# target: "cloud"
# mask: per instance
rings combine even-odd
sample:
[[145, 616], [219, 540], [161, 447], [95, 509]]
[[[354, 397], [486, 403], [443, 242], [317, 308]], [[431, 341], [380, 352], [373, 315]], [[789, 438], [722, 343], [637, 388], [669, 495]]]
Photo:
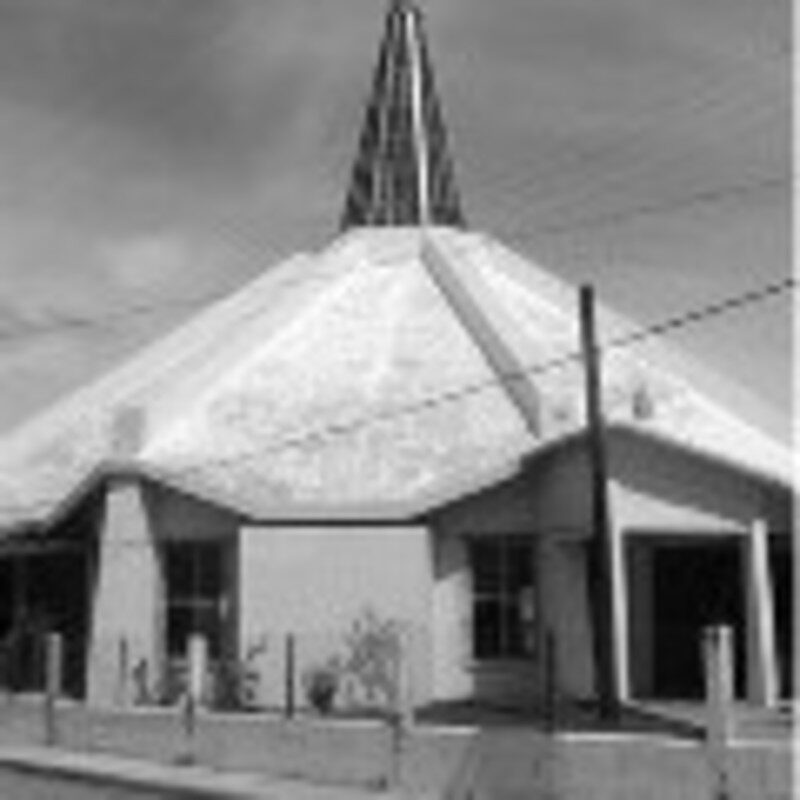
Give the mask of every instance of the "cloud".
[[[57, 312], [90, 313], [131, 302], [132, 298], [192, 296], [199, 288], [234, 288], [293, 250], [315, 246], [334, 233], [382, 26], [383, 2], [363, 0], [0, 0], [0, 329]], [[709, 285], [736, 291], [761, 275], [747, 266], [761, 263], [763, 275], [788, 270], [788, 212], [785, 197], [718, 204], [714, 214], [674, 212], [592, 229], [581, 221], [668, 201], [708, 188], [742, 183], [789, 170], [788, 3], [783, 0], [607, 0], [422, 0], [466, 211], [474, 226], [516, 241], [562, 276], [593, 275], [601, 292], [620, 306], [657, 312], [656, 302], [672, 284], [669, 300], [677, 309], [704, 299]], [[30, 351], [36, 373], [16, 370], [14, 380], [35, 382], [37, 397], [47, 397], [48, 362], [61, 377], [54, 391], [99, 369], [149, 331], [133, 322], [130, 329], [69, 338], [70, 359], [55, 351]], [[760, 345], [745, 328], [723, 335], [731, 372], [749, 377], [740, 356]], [[759, 367], [777, 374], [785, 365], [765, 344]], [[574, 232], [556, 237], [538, 233], [539, 226], [574, 225]], [[18, 415], [28, 407], [5, 395], [0, 402]]]
[[124, 288], [159, 292], [186, 273], [190, 266], [191, 258], [187, 243], [178, 237], [166, 234], [146, 236], [136, 239], [102, 245], [100, 249], [100, 257], [106, 263], [113, 278]]

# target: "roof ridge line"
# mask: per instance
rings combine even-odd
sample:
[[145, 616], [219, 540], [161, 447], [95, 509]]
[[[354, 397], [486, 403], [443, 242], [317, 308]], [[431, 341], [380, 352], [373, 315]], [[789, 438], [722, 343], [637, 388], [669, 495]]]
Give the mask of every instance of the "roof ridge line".
[[440, 247], [428, 234], [424, 233], [420, 240], [420, 260], [424, 268], [450, 308], [457, 318], [497, 379], [497, 385], [503, 389], [517, 410], [530, 433], [538, 439], [541, 435], [541, 404], [539, 395], [513, 351], [506, 343], [450, 265], [449, 260]]

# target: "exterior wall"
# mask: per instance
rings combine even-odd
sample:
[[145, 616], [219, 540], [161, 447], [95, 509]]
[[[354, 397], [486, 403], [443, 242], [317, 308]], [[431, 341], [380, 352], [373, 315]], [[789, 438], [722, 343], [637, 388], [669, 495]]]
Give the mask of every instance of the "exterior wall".
[[240, 523], [237, 515], [192, 497], [156, 485], [148, 485], [146, 489], [147, 510], [157, 539], [161, 542], [168, 541], [222, 539], [235, 541]]
[[[536, 541], [541, 630], [554, 632], [560, 689], [574, 696], [590, 695], [593, 676], [585, 544], [591, 528], [588, 464], [579, 439], [533, 461], [517, 476], [431, 513], [427, 526], [284, 525], [240, 528], [236, 515], [165, 488], [133, 481], [111, 484], [99, 544], [99, 570], [94, 605], [89, 684], [90, 701], [107, 703], [117, 698], [129, 678], [121, 675], [119, 641], [126, 638], [128, 669], [141, 657], [158, 666], [164, 639], [163, 586], [158, 551], [161, 542], [212, 538], [230, 542], [235, 559], [231, 567], [231, 627], [238, 651], [245, 656], [267, 635], [267, 651], [260, 654], [267, 703], [282, 702], [285, 633], [297, 632], [298, 670], [341, 649], [343, 635], [365, 608], [372, 607], [380, 618], [404, 619], [413, 624], [415, 701], [508, 693], [515, 689], [533, 693], [541, 683], [542, 660], [488, 666], [472, 659], [472, 604], [468, 541], [473, 536], [527, 535]], [[648, 559], [630, 556], [624, 545], [631, 537], [657, 534], [750, 536], [757, 519], [770, 531], [790, 532], [790, 495], [687, 452], [616, 430], [609, 438], [611, 512], [618, 559], [614, 568], [617, 646], [622, 654], [619, 681], [624, 693], [647, 691], [653, 649], [646, 608], [632, 616], [632, 603], [652, 604]], [[770, 665], [762, 663], [769, 636], [763, 632], [764, 603], [758, 599], [770, 586], [754, 586], [762, 572], [748, 568], [748, 658], [751, 672], [769, 675]], [[642, 667], [631, 676], [631, 661]]]
[[437, 511], [435, 517], [437, 530], [446, 533], [480, 532], [484, 535], [499, 535], [529, 532], [539, 535], [557, 533], [587, 537], [591, 524], [590, 478], [587, 460], [578, 446], [558, 448], [530, 465], [526, 465], [520, 473], [498, 485], [459, 500]]
[[[535, 699], [543, 689], [544, 637], [546, 630], [554, 633], [559, 689], [576, 697], [590, 696], [593, 678], [588, 598], [586, 592], [586, 551], [582, 543], [588, 530], [587, 469], [571, 452], [557, 451], [531, 469], [499, 485], [459, 501], [436, 512], [432, 521], [435, 534], [434, 645], [435, 660], [434, 683], [436, 699], [455, 699], [475, 696], [498, 700]], [[467, 544], [472, 537], [528, 536], [534, 539], [540, 615], [540, 646], [536, 658], [511, 661], [475, 661], [472, 652], [472, 586]]]
[[643, 529], [664, 532], [676, 531], [714, 533], [747, 532], [755, 519], [764, 518], [769, 529], [789, 533], [791, 524], [789, 495], [747, 476], [676, 448], [650, 441], [632, 434], [617, 432], [610, 438], [609, 465], [615, 524], [623, 530]]
[[498, 700], [531, 700], [538, 697], [543, 687], [544, 633], [553, 632], [556, 651], [557, 685], [560, 691], [576, 697], [585, 697], [591, 695], [592, 677], [591, 645], [585, 570], [586, 566], [585, 549], [579, 540], [561, 536], [540, 536], [535, 554], [540, 610], [540, 644], [537, 657], [530, 660], [491, 662], [477, 662], [472, 655], [472, 591], [467, 538], [454, 534], [436, 537], [436, 581], [434, 591], [434, 695], [440, 700], [480, 697]]
[[544, 626], [554, 634], [555, 652], [556, 684], [558, 691], [573, 697], [585, 698], [591, 696], [593, 688], [593, 660], [591, 644], [591, 622], [589, 614], [586, 549], [579, 540], [559, 539], [554, 537], [544, 543], [540, 550], [541, 557], [539, 573], [542, 581]]
[[638, 695], [650, 692], [652, 681], [652, 566], [650, 554], [625, 545], [638, 537], [683, 536], [695, 538], [728, 537], [732, 547], [742, 547], [746, 617], [744, 626], [747, 697], [755, 702], [770, 702], [775, 695], [776, 673], [773, 623], [773, 587], [766, 569], [756, 569], [754, 539], [757, 530], [770, 530], [788, 536], [791, 531], [791, 497], [789, 492], [682, 450], [619, 430], [609, 439], [610, 488], [615, 541], [622, 556], [618, 571], [618, 646], [622, 653], [620, 683]]
[[433, 597], [433, 628], [434, 632], [433, 651], [434, 655], [433, 668], [434, 696], [438, 699], [450, 699], [470, 696], [473, 692], [473, 680], [468, 668], [471, 657], [471, 585], [467, 547], [464, 539], [456, 535], [437, 535], [435, 539], [435, 583]]
[[[88, 676], [88, 700], [95, 706], [126, 705], [131, 703], [139, 690], [133, 675], [139, 664], [146, 663], [145, 683], [148, 691], [156, 691], [165, 676], [165, 625], [164, 610], [165, 590], [162, 559], [158, 548], [168, 541], [223, 539], [235, 546], [238, 522], [235, 515], [192, 497], [131, 477], [110, 480], [105, 501], [105, 512], [99, 535]], [[231, 602], [231, 622], [235, 624], [236, 606]], [[229, 584], [234, 585], [235, 575], [230, 575]]]
[[430, 699], [432, 663], [430, 641], [433, 585], [429, 533], [424, 526], [329, 526], [245, 527], [240, 532], [240, 639], [243, 653], [266, 646], [255, 660], [259, 673], [259, 701], [268, 706], [283, 705], [285, 689], [284, 637], [290, 633], [295, 634], [296, 696], [302, 700], [302, 675], [307, 668], [324, 664], [332, 657], [345, 655], [345, 636], [368, 609], [381, 621], [395, 620], [410, 624], [409, 645], [412, 654], [408, 666], [417, 704]]
[[153, 532], [146, 511], [141, 485], [135, 479], [111, 480], [106, 496], [104, 517], [100, 532], [96, 584], [93, 607], [88, 678], [88, 701], [97, 706], [125, 705], [131, 701], [133, 689], [133, 673], [141, 664], [151, 676], [160, 660], [158, 626], [160, 576]]
[[[436, 624], [436, 693], [444, 698], [480, 694], [480, 668], [471, 661], [470, 578], [466, 542], [470, 536], [527, 535], [537, 538], [543, 627], [554, 632], [561, 689], [578, 697], [592, 692], [591, 624], [588, 612], [585, 542], [592, 528], [589, 465], [581, 441], [575, 439], [530, 464], [521, 475], [444, 508], [433, 517], [436, 534], [436, 584], [434, 605]], [[652, 565], [646, 552], [632, 557], [625, 546], [632, 536], [664, 534], [697, 537], [737, 535], [744, 545], [759, 519], [770, 530], [788, 534], [791, 526], [791, 500], [788, 492], [705, 458], [633, 433], [615, 430], [609, 434], [609, 494], [612, 522], [613, 580], [616, 646], [619, 656], [617, 683], [623, 697], [647, 692], [652, 682]], [[770, 635], [764, 629], [771, 589], [750, 563], [752, 547], [743, 547], [747, 594], [746, 647], [751, 679], [747, 695], [752, 699], [767, 696], [773, 668], [765, 659]], [[509, 681], [524, 681], [529, 676], [508, 669]], [[631, 603], [646, 604], [633, 616]], [[638, 665], [632, 676], [631, 663]]]

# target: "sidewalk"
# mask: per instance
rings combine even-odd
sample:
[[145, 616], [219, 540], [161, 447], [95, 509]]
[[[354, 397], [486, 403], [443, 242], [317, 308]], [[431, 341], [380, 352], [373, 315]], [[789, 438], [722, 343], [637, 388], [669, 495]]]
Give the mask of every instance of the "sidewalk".
[[0, 782], [4, 773], [12, 772], [57, 780], [61, 778], [90, 784], [98, 788], [122, 787], [161, 795], [202, 799], [229, 800], [401, 800], [402, 794], [377, 789], [373, 790], [351, 786], [315, 785], [307, 782], [273, 779], [266, 776], [248, 773], [223, 773], [199, 766], [171, 766], [109, 755], [79, 753], [55, 748], [35, 747], [2, 747], [0, 751]]

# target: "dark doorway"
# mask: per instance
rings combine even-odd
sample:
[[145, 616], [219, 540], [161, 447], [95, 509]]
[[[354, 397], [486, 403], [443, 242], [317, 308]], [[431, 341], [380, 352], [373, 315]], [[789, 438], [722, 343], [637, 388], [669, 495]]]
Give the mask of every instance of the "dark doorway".
[[65, 693], [77, 697], [84, 696], [88, 607], [88, 558], [85, 548], [70, 543], [60, 550], [58, 546], [25, 547], [0, 559], [0, 674], [0, 679], [11, 691], [41, 691], [44, 687], [45, 637], [48, 632], [59, 632], [63, 637], [63, 664], [62, 683]]
[[792, 537], [788, 534], [776, 534], [771, 536], [769, 544], [770, 568], [773, 588], [779, 691], [781, 697], [792, 698], [793, 655], [792, 650], [792, 632], [794, 628], [794, 605], [792, 595], [793, 580], [792, 545]]
[[702, 698], [704, 684], [701, 645], [701, 631], [708, 625], [725, 624], [733, 628], [734, 646], [735, 688], [737, 696], [743, 696], [745, 684], [745, 646], [744, 603], [741, 547], [736, 539], [726, 538], [719, 541], [656, 544], [653, 549], [653, 644], [654, 648], [653, 687], [655, 696], [666, 698]]

